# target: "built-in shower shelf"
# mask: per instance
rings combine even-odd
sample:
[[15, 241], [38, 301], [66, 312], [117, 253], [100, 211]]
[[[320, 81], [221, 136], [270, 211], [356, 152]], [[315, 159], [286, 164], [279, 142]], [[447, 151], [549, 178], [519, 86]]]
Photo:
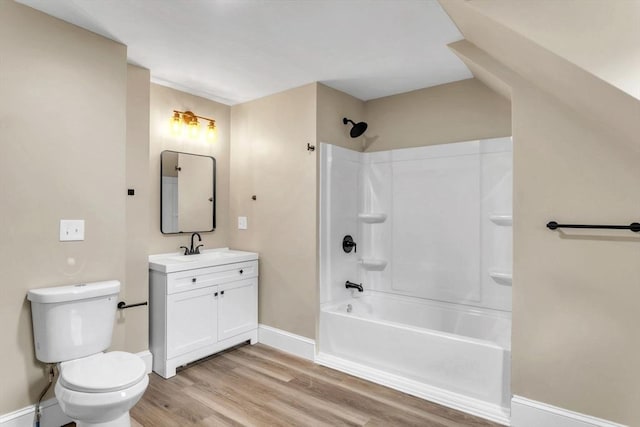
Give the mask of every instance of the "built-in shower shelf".
[[358, 215], [358, 219], [363, 222], [368, 223], [382, 223], [386, 220], [387, 216], [387, 214], [383, 213], [359, 213]]
[[386, 260], [370, 258], [364, 258], [357, 261], [364, 269], [375, 271], [379, 271], [384, 270], [387, 264]]
[[489, 218], [494, 224], [502, 226], [512, 226], [513, 220], [513, 219], [512, 215], [502, 214], [493, 214], [489, 216]]
[[489, 271], [489, 274], [492, 279], [498, 284], [507, 286], [511, 286], [512, 284], [512, 275], [511, 273], [495, 271]]

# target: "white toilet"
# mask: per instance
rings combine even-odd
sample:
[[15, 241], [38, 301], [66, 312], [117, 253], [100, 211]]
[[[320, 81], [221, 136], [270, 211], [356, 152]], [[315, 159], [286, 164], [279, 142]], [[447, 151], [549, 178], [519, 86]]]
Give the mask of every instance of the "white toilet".
[[142, 396], [149, 382], [145, 364], [140, 357], [133, 354], [119, 351], [103, 353], [110, 346], [116, 311], [117, 297], [121, 284], [114, 280], [84, 284], [36, 289], [28, 291], [28, 298], [31, 302], [36, 358], [44, 363], [59, 363], [59, 378], [55, 387], [55, 394], [62, 411], [72, 419], [78, 427], [130, 427], [129, 411]]

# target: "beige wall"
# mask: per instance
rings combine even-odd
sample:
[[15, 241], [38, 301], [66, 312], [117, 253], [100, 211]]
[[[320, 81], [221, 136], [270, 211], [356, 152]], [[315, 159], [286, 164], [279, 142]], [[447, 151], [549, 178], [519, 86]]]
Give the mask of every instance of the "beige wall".
[[511, 135], [511, 114], [509, 101], [494, 92], [477, 79], [469, 79], [369, 101], [365, 103], [366, 117], [369, 127], [366, 133], [367, 143], [366, 151], [377, 151], [480, 139], [507, 136]]
[[345, 117], [352, 120], [357, 123], [365, 120], [365, 102], [349, 95], [320, 83], [317, 83], [317, 141], [331, 144], [358, 151], [362, 151], [366, 145], [368, 132], [355, 139], [350, 137], [349, 133], [352, 127], [351, 124], [344, 125], [343, 120]]
[[[134, 189], [135, 195], [126, 197], [126, 291], [120, 295], [129, 304], [148, 301], [148, 250], [149, 230], [147, 225], [149, 216], [149, 111], [150, 74], [149, 70], [128, 64], [127, 69], [126, 128], [126, 189]], [[125, 322], [126, 329], [125, 338], [125, 346], [129, 352], [138, 352], [148, 349], [148, 306], [143, 306], [118, 312], [118, 322]]]
[[[149, 233], [149, 254], [154, 254], [180, 251], [178, 246], [189, 246], [191, 234], [162, 234], [160, 230], [160, 153], [164, 150], [170, 150], [210, 156], [216, 158], [216, 230], [210, 233], [201, 233], [204, 249], [229, 246], [229, 215], [230, 127], [230, 107], [210, 100], [156, 84], [151, 84], [150, 99], [149, 185], [150, 216], [148, 221]], [[198, 115], [215, 119], [218, 133], [215, 142], [208, 142], [205, 137], [193, 140], [187, 136], [177, 136], [170, 133], [169, 123], [174, 110], [191, 111]], [[206, 123], [201, 123], [201, 129], [206, 129]]]
[[638, 220], [639, 195], [632, 183], [640, 182], [639, 153], [611, 132], [537, 89], [516, 86], [513, 93], [514, 183], [514, 223], [513, 348], [512, 393], [579, 412], [630, 425], [640, 423], [640, 367], [640, 337], [637, 306], [640, 299], [640, 237], [628, 231], [604, 232], [551, 232], [544, 226], [550, 219], [560, 222], [628, 224]]
[[[318, 151], [310, 152], [305, 148], [307, 143], [316, 144], [316, 83], [305, 86], [232, 107], [231, 195], [230, 212], [231, 247], [260, 252], [259, 311], [260, 323], [311, 338], [315, 338], [315, 322], [318, 305], [316, 281], [317, 270], [316, 215], [316, 156]], [[248, 216], [248, 230], [238, 230], [236, 224], [238, 216]], [[253, 194], [258, 200], [252, 201]]]
[[640, 368], [637, 361], [640, 357], [640, 334], [637, 327], [637, 302], [640, 297], [640, 237], [628, 231], [549, 231], [544, 225], [549, 221], [584, 223], [625, 224], [636, 221], [640, 199], [632, 184], [639, 181], [640, 146], [636, 137], [640, 132], [640, 103], [627, 94], [567, 60], [551, 53], [529, 40], [512, 25], [502, 26], [482, 15], [465, 2], [443, 1], [444, 6], [468, 40], [452, 46], [479, 78], [500, 79], [509, 86], [513, 108], [514, 170], [514, 256], [512, 358], [512, 393], [534, 400], [627, 425], [640, 425]]
[[[3, 146], [0, 161], [0, 223], [3, 227], [0, 243], [0, 270], [2, 274], [2, 295], [0, 302], [1, 343], [0, 364], [3, 368], [0, 390], [0, 415], [35, 402], [46, 381], [43, 365], [35, 361], [29, 303], [25, 300], [27, 289], [117, 278], [123, 282], [123, 295], [129, 292], [125, 277], [126, 254], [125, 243], [126, 183], [125, 179], [127, 66], [126, 47], [10, 1], [0, 1], [0, 140]], [[85, 219], [85, 240], [81, 242], [59, 242], [59, 219]], [[125, 324], [116, 325], [112, 348], [125, 349]]]

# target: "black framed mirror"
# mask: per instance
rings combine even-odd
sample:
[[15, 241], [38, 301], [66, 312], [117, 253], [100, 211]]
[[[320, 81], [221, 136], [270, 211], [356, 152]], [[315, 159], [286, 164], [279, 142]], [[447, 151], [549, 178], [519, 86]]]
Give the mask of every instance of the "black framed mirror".
[[161, 230], [162, 234], [172, 234], [202, 232], [209, 232], [215, 230], [215, 182], [216, 162], [214, 157], [174, 151], [166, 150], [161, 153], [160, 216]]

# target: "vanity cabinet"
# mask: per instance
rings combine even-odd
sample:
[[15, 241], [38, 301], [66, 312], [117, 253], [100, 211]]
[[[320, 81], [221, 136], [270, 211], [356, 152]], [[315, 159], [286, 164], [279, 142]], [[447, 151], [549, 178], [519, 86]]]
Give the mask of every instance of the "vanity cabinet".
[[216, 261], [218, 265], [173, 271], [177, 268], [154, 268], [154, 263], [150, 261], [150, 350], [153, 355], [153, 370], [164, 378], [175, 376], [176, 368], [249, 340], [253, 344], [257, 343], [258, 275], [257, 253], [253, 255], [257, 259], [237, 262], [231, 257]]

